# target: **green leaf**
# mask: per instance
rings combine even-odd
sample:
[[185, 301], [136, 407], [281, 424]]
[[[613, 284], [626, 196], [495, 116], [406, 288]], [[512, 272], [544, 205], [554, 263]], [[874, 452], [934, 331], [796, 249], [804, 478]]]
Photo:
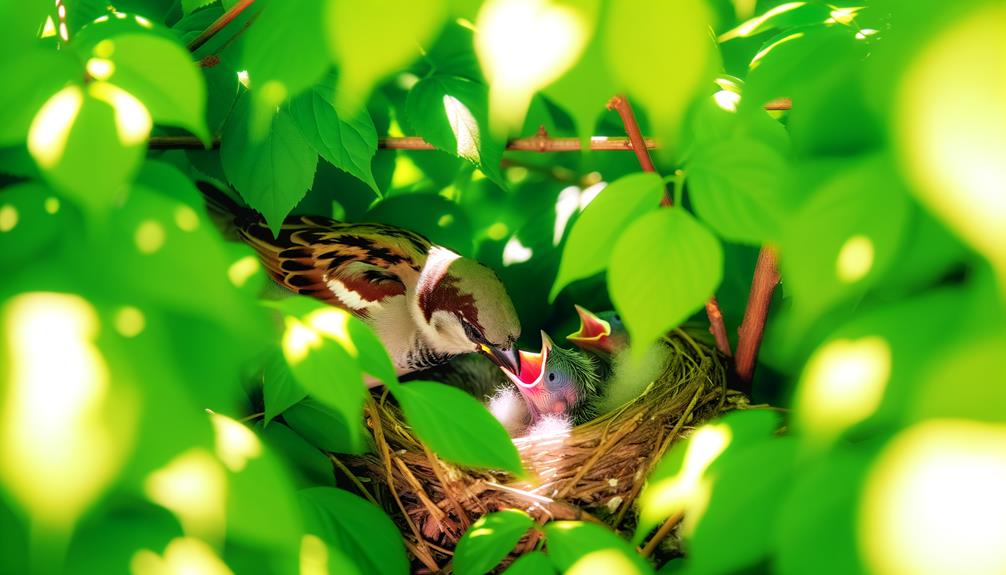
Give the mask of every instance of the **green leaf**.
[[324, 453], [287, 426], [278, 422], [274, 422], [266, 426], [260, 425], [255, 428], [262, 440], [271, 450], [284, 460], [288, 468], [298, 473], [295, 478], [298, 487], [306, 487], [324, 485], [334, 485], [335, 481], [332, 464]]
[[0, 197], [0, 235], [4, 248], [0, 252], [0, 264], [10, 270], [18, 269], [24, 265], [29, 265], [34, 261], [44, 260], [50, 253], [45, 250], [53, 249], [61, 236], [68, 233], [73, 234], [73, 220], [50, 189], [43, 184], [36, 182], [28, 182], [4, 188]]
[[420, 50], [433, 39], [442, 26], [447, 14], [444, 0], [417, 2], [409, 0], [386, 0], [382, 2], [355, 2], [348, 0], [328, 0], [324, 22], [331, 56], [339, 69], [339, 109], [351, 114], [362, 108], [374, 85], [390, 73], [398, 71], [420, 55]]
[[619, 238], [612, 251], [608, 271], [608, 282], [612, 300], [627, 325], [636, 350], [645, 350], [648, 344], [678, 325], [702, 307], [713, 294], [722, 279], [723, 252], [720, 244], [713, 234], [683, 209], [675, 207], [652, 212], [635, 221]]
[[[572, 116], [582, 143], [587, 143], [593, 134], [598, 118], [605, 109], [605, 105], [618, 90], [607, 67], [604, 55], [604, 39], [598, 35], [604, 32], [600, 29], [588, 41], [584, 52], [577, 63], [561, 77], [545, 89], [545, 94], [565, 108]], [[604, 22], [603, 14], [597, 20]]]
[[516, 509], [507, 509], [485, 515], [469, 527], [457, 544], [454, 557], [454, 570], [459, 575], [483, 575], [491, 570], [510, 553], [529, 528], [534, 525], [534, 521], [526, 512]]
[[725, 239], [736, 242], [758, 244], [775, 239], [783, 219], [788, 212], [783, 195], [783, 176], [786, 166], [782, 155], [772, 147], [752, 139], [735, 138], [702, 145], [695, 150], [686, 167], [691, 199], [699, 216]]
[[300, 384], [311, 396], [341, 413], [348, 423], [346, 427], [352, 445], [358, 445], [361, 441], [358, 423], [362, 418], [366, 389], [357, 359], [359, 353], [349, 334], [349, 322], [354, 319], [347, 311], [304, 297], [297, 296], [275, 302], [271, 304], [284, 313], [285, 331], [283, 337], [283, 354], [292, 374]]
[[25, 140], [33, 118], [45, 102], [69, 81], [78, 80], [84, 73], [78, 61], [67, 52], [33, 48], [20, 53], [15, 57], [4, 58], [0, 63], [0, 77], [4, 77], [4, 88], [0, 93], [0, 109], [4, 110], [4, 120], [0, 125], [0, 146], [22, 144]]
[[[330, 408], [318, 401], [309, 397], [284, 411], [283, 418], [290, 428], [307, 441], [321, 450], [337, 453], [359, 454], [365, 452], [365, 447], [354, 439], [363, 435], [362, 420], [348, 421], [340, 412]], [[350, 426], [356, 426], [357, 431], [350, 431]]]
[[415, 85], [409, 93], [406, 105], [407, 119], [423, 138], [440, 149], [468, 160], [481, 170], [501, 187], [507, 187], [499, 168], [503, 151], [502, 147], [492, 139], [488, 130], [487, 103], [488, 87], [474, 81], [459, 77], [436, 75], [421, 81]]
[[657, 207], [664, 191], [661, 179], [655, 173], [634, 173], [612, 182], [587, 206], [573, 224], [564, 248], [558, 273], [549, 298], [553, 300], [564, 287], [575, 280], [588, 277], [604, 270], [618, 236], [630, 223]]
[[377, 133], [371, 117], [365, 109], [352, 116], [342, 113], [335, 107], [334, 94], [330, 86], [317, 86], [292, 100], [290, 104], [290, 114], [303, 135], [315, 151], [331, 164], [355, 176], [379, 194], [379, 190], [372, 173], [371, 162], [377, 150]]
[[280, 110], [273, 116], [271, 128], [265, 138], [258, 142], [251, 142], [248, 133], [250, 99], [246, 92], [239, 100], [224, 127], [221, 142], [220, 157], [225, 174], [247, 203], [263, 215], [273, 232], [277, 233], [284, 219], [312, 185], [318, 157], [287, 111]]
[[28, 139], [29, 151], [45, 177], [53, 186], [94, 214], [101, 214], [124, 198], [129, 183], [142, 161], [152, 123], [149, 113], [141, 102], [120, 88], [106, 82], [94, 81], [84, 87], [74, 84], [62, 89], [46, 102], [33, 120]]
[[547, 555], [540, 551], [535, 551], [523, 555], [511, 564], [504, 572], [507, 575], [552, 575], [556, 573], [555, 569], [552, 564]]
[[296, 2], [273, 0], [265, 4], [254, 25], [249, 27], [243, 46], [242, 65], [248, 73], [252, 102], [251, 136], [254, 141], [266, 135], [269, 115], [278, 105], [308, 88], [320, 80], [328, 67], [325, 51], [324, 33], [321, 26], [325, 4], [324, 0], [307, 0]]
[[606, 528], [596, 524], [571, 521], [556, 521], [544, 525], [550, 559], [560, 572], [595, 573], [646, 574], [654, 572], [652, 568], [628, 543]]
[[664, 140], [665, 153], [673, 153], [678, 137], [678, 128], [686, 110], [695, 95], [708, 85], [718, 64], [714, 43], [710, 33], [713, 18], [704, 0], [680, 0], [676, 2], [651, 2], [644, 0], [625, 0], [611, 3], [606, 21], [605, 38], [608, 69], [613, 71], [618, 81], [638, 103], [647, 109], [658, 133]]
[[394, 524], [382, 510], [370, 503], [345, 491], [327, 487], [317, 487], [300, 491], [301, 504], [308, 530], [356, 560], [363, 573], [386, 575], [404, 574], [409, 572], [409, 565], [401, 535]]
[[206, 89], [201, 73], [192, 59], [191, 54], [176, 42], [164, 37], [147, 33], [127, 33], [104, 40], [94, 46], [88, 60], [88, 71], [91, 75], [120, 87], [139, 99], [158, 123], [183, 127], [199, 137], [208, 145], [210, 136], [205, 123]]
[[525, 475], [518, 453], [509, 436], [497, 419], [477, 400], [459, 389], [433, 382], [415, 381], [391, 389], [399, 403], [407, 421], [419, 437], [431, 450], [452, 463], [475, 467], [499, 468], [519, 476]]
[[776, 6], [722, 34], [718, 38], [719, 42], [723, 43], [736, 38], [746, 38], [757, 35], [770, 30], [795, 27], [825, 22], [830, 16], [831, 9], [824, 3], [813, 2], [789, 2]]
[[184, 13], [188, 14], [198, 9], [213, 3], [217, 0], [181, 0], [182, 8]]
[[271, 353], [265, 365], [263, 376], [264, 421], [268, 424], [271, 420], [291, 406], [302, 400], [307, 394], [303, 387], [298, 384], [285, 360], [280, 350]]

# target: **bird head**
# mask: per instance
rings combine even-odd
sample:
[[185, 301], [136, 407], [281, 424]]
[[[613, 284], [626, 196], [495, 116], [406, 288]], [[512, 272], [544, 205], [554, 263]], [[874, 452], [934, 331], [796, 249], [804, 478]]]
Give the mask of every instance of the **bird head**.
[[541, 351], [537, 353], [522, 351], [518, 352], [520, 367], [519, 373], [503, 368], [504, 373], [513, 382], [532, 408], [535, 420], [547, 414], [566, 415], [575, 415], [585, 406], [596, 391], [598, 380], [595, 362], [586, 355], [574, 350], [567, 350], [554, 345], [548, 335], [542, 330], [541, 334], [542, 344]]
[[567, 340], [582, 349], [595, 353], [604, 357], [611, 357], [628, 346], [628, 333], [617, 312], [611, 311], [595, 314], [576, 304], [576, 310], [580, 318], [580, 327], [578, 331], [568, 336]]
[[420, 273], [413, 296], [413, 316], [431, 350], [446, 355], [455, 355], [473, 352], [482, 353], [501, 367], [518, 372], [520, 368], [514, 344], [520, 333], [519, 319], [505, 287], [493, 270], [473, 260], [461, 256], [443, 247], [435, 246], [429, 252], [426, 263]]

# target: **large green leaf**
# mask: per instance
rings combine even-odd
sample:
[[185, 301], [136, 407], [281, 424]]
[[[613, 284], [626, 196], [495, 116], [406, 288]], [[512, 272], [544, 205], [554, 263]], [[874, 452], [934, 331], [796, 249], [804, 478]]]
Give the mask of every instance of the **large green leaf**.
[[546, 524], [544, 528], [546, 535], [549, 556], [560, 572], [593, 573], [646, 574], [654, 572], [652, 568], [628, 543], [606, 528], [597, 524], [571, 521], [557, 521]]
[[301, 133], [289, 112], [281, 109], [274, 114], [268, 134], [261, 141], [253, 142], [249, 136], [250, 99], [247, 93], [240, 97], [223, 130], [221, 141], [220, 157], [225, 174], [247, 203], [262, 214], [273, 232], [277, 233], [284, 219], [305, 194], [312, 184], [319, 156]]
[[612, 251], [608, 271], [609, 290], [614, 304], [621, 314], [635, 343], [633, 349], [644, 350], [648, 344], [679, 324], [701, 308], [713, 294], [722, 277], [723, 254], [721, 245], [714, 235], [682, 208], [665, 208], [645, 215], [632, 224], [619, 238]]
[[94, 45], [89, 54], [83, 55], [87, 62], [87, 71], [92, 77], [109, 82], [125, 90], [142, 102], [156, 122], [186, 128], [208, 144], [210, 136], [205, 123], [206, 89], [204, 81], [189, 52], [175, 41], [160, 35], [147, 33], [126, 33], [107, 38]]
[[38, 182], [28, 182], [4, 188], [0, 197], [0, 234], [3, 239], [4, 249], [0, 251], [0, 264], [10, 270], [15, 270], [37, 261], [46, 260], [54, 249], [61, 235], [68, 232], [73, 233], [73, 219], [48, 187]]
[[504, 572], [507, 575], [553, 575], [556, 571], [547, 555], [540, 551], [535, 551], [523, 555], [513, 562]]
[[262, 382], [264, 409], [264, 420], [267, 424], [274, 418], [285, 410], [303, 399], [307, 394], [304, 388], [299, 385], [286, 362], [281, 351], [277, 350], [270, 354], [265, 363]]
[[12, 57], [4, 58], [0, 63], [0, 77], [4, 78], [4, 88], [0, 93], [0, 109], [4, 110], [4, 122], [0, 123], [0, 146], [24, 142], [33, 118], [45, 102], [69, 81], [78, 80], [84, 73], [78, 61], [65, 51], [56, 51], [33, 48]]
[[28, 148], [46, 179], [56, 188], [93, 213], [102, 213], [125, 197], [128, 184], [141, 163], [152, 124], [150, 114], [141, 102], [127, 92], [107, 82], [95, 81], [84, 87], [74, 84], [67, 86], [47, 100], [33, 120], [29, 133]]
[[776, 239], [783, 218], [788, 212], [783, 195], [783, 176], [785, 165], [782, 155], [774, 148], [755, 140], [737, 138], [701, 145], [695, 149], [687, 165], [687, 172], [691, 199], [697, 212], [703, 220], [728, 241], [759, 244]]
[[572, 281], [588, 277], [604, 270], [612, 253], [616, 240], [624, 229], [639, 217], [657, 207], [664, 191], [660, 177], [652, 173], [635, 173], [621, 178], [608, 185], [583, 211], [573, 225], [565, 245], [558, 273], [549, 298], [554, 299], [562, 289]]
[[[360, 454], [366, 451], [366, 446], [355, 439], [363, 435], [363, 420], [349, 421], [339, 412], [312, 398], [309, 397], [283, 411], [283, 419], [300, 437], [319, 449], [336, 453]], [[350, 426], [355, 426], [358, 430], [350, 431]]]
[[254, 24], [248, 30], [241, 59], [242, 65], [248, 72], [253, 104], [251, 134], [253, 141], [266, 136], [270, 111], [289, 98], [298, 94], [317, 82], [324, 74], [329, 64], [325, 56], [325, 43], [321, 24], [325, 0], [306, 0], [295, 2], [275, 0], [266, 3]]
[[320, 85], [291, 100], [290, 113], [303, 135], [315, 151], [331, 164], [355, 176], [376, 192], [379, 190], [372, 174], [371, 162], [377, 150], [377, 133], [372, 119], [366, 110], [362, 110], [352, 116], [348, 116], [336, 108], [334, 93], [330, 85]]
[[465, 78], [437, 75], [421, 81], [415, 85], [409, 93], [406, 107], [408, 120], [425, 139], [438, 148], [468, 160], [501, 186], [506, 187], [499, 168], [502, 157], [503, 148], [492, 139], [488, 130], [487, 103], [487, 86]]
[[498, 468], [520, 476], [525, 474], [517, 451], [508, 434], [496, 418], [477, 400], [459, 389], [435, 382], [415, 381], [391, 389], [400, 404], [407, 421], [419, 437], [428, 447], [446, 460], [461, 465]]
[[401, 535], [395, 525], [381, 509], [366, 501], [345, 491], [327, 487], [317, 487], [300, 491], [301, 506], [303, 510], [308, 531], [318, 536], [335, 547], [342, 550], [356, 561], [364, 573], [387, 575], [404, 574], [409, 572], [409, 565]]
[[610, 4], [604, 31], [608, 68], [613, 71], [618, 82], [633, 97], [647, 109], [659, 135], [664, 138], [664, 148], [669, 154], [675, 150], [679, 125], [687, 108], [699, 90], [709, 85], [717, 64], [715, 45], [710, 33], [712, 18], [707, 3], [702, 0], [680, 0], [676, 2], [652, 2], [645, 0], [624, 0]]
[[420, 55], [420, 50], [430, 42], [443, 25], [447, 13], [445, 2], [441, 0], [418, 2], [410, 0], [387, 0], [380, 2], [355, 2], [351, 0], [328, 0], [325, 20], [329, 50], [339, 69], [339, 90], [340, 108], [351, 114], [362, 107], [374, 85], [386, 76], [408, 64]]
[[459, 575], [482, 575], [493, 569], [502, 559], [506, 557], [533, 524], [534, 520], [525, 512], [517, 509], [507, 509], [485, 515], [469, 527], [457, 544], [454, 557], [454, 571]]

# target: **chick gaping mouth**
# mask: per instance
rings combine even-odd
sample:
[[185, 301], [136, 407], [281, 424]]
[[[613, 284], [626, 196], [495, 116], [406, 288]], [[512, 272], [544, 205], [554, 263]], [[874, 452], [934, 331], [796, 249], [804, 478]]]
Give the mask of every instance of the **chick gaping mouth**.
[[602, 339], [611, 335], [611, 324], [591, 312], [576, 304], [575, 308], [580, 318], [580, 327], [578, 331], [568, 336], [567, 339], [571, 342], [578, 344], [600, 342]]
[[542, 331], [542, 344], [541, 351], [537, 353], [529, 352], [522, 350], [518, 351], [519, 374], [502, 366], [501, 369], [506, 375], [522, 392], [526, 393], [544, 389], [542, 383], [544, 376], [546, 364], [552, 343], [546, 334]]

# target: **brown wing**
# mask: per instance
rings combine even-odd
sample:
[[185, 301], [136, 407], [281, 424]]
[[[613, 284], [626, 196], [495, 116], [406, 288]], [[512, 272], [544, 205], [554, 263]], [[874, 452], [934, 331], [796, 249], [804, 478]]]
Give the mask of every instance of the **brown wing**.
[[273, 279], [293, 292], [314, 297], [366, 317], [387, 299], [405, 293], [407, 280], [420, 269], [432, 244], [423, 236], [397, 227], [375, 224], [351, 224], [314, 216], [287, 217], [276, 238], [262, 222], [245, 223], [240, 229], [241, 237], [256, 250]]

